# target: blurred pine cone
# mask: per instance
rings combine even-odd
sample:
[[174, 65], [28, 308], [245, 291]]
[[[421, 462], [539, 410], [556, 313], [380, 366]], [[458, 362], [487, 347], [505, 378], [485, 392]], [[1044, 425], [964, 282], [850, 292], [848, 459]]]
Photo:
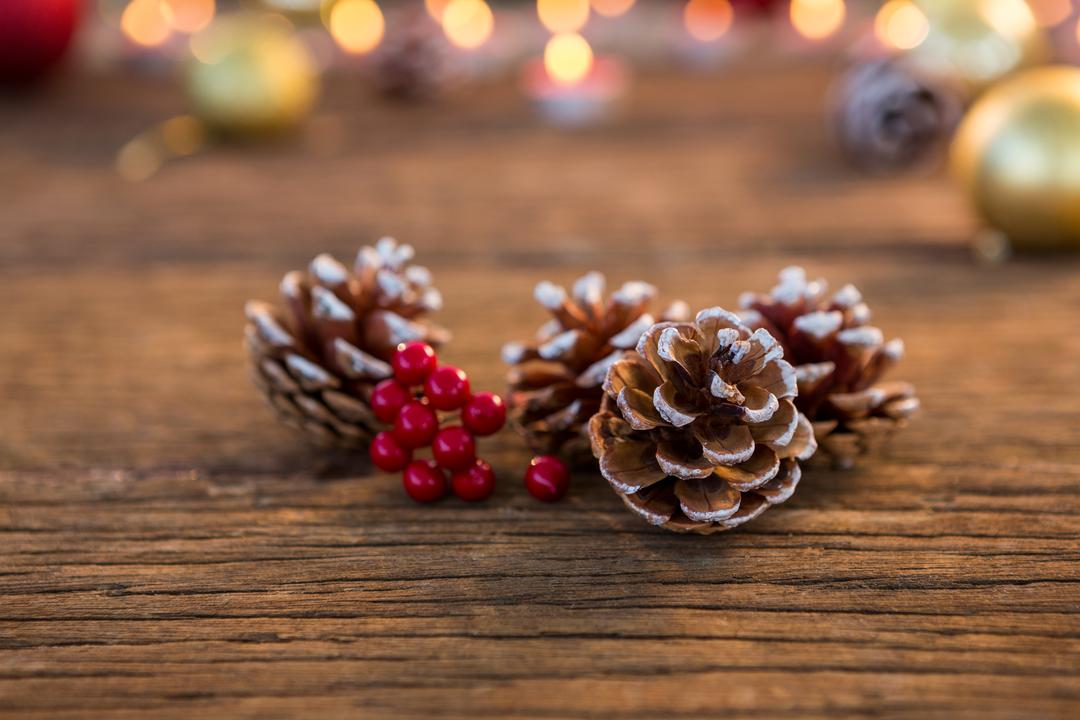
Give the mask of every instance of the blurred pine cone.
[[792, 403], [797, 391], [795, 369], [783, 359], [783, 347], [764, 328], [752, 331], [734, 314], [717, 307], [700, 311], [694, 322], [658, 323], [644, 333], [636, 348], [613, 364], [606, 376], [604, 409], [590, 420], [591, 443], [602, 473], [628, 507], [651, 523], [674, 531], [707, 534], [739, 526], [792, 496], [802, 474], [798, 462], [811, 456], [817, 447], [811, 425]]
[[803, 268], [790, 267], [780, 272], [779, 283], [768, 295], [744, 294], [739, 303], [746, 310], [741, 316], [748, 325], [766, 329], [783, 344], [785, 358], [796, 366], [799, 390], [795, 405], [813, 421], [817, 440], [838, 467], [851, 467], [856, 458], [906, 424], [906, 420], [920, 408], [914, 386], [905, 382], [878, 382], [884, 373], [902, 358], [904, 347], [900, 339], [885, 341], [881, 330], [869, 325], [870, 311], [857, 288], [848, 284], [829, 297], [824, 279], [808, 282]]
[[939, 159], [945, 145], [961, 116], [962, 102], [957, 92], [939, 84], [931, 84], [901, 62], [892, 59], [867, 62], [853, 66], [839, 79], [832, 92], [832, 113], [837, 141], [849, 162], [862, 169], [873, 172], [896, 171]]
[[375, 84], [381, 93], [393, 99], [415, 102], [431, 100], [440, 94], [448, 79], [449, 55], [447, 42], [444, 35], [422, 9], [405, 17], [403, 26], [388, 33], [372, 59]]
[[286, 310], [282, 313], [263, 301], [249, 301], [246, 306], [245, 342], [254, 382], [283, 422], [301, 431], [320, 444], [362, 448], [383, 428], [368, 406], [373, 386], [393, 374], [389, 362], [397, 344], [418, 339], [436, 346], [450, 339], [448, 332], [423, 320], [422, 316], [441, 307], [442, 299], [426, 269], [412, 264], [414, 248], [383, 237], [374, 247], [362, 247], [351, 270], [328, 254], [316, 256], [306, 272], [292, 271], [285, 275], [280, 287]]
[[[587, 422], [599, 410], [603, 393], [602, 385], [609, 367], [627, 349], [633, 348], [641, 336], [657, 320], [646, 311], [656, 294], [656, 287], [643, 282], [626, 282], [605, 301], [604, 295], [606, 282], [602, 274], [592, 271], [576, 281], [570, 294], [561, 287], [545, 281], [535, 287], [534, 297], [554, 318], [540, 328], [533, 343], [508, 343], [503, 350], [503, 359], [510, 365], [508, 403], [512, 424], [537, 454], [560, 454], [573, 464], [590, 460]], [[686, 318], [688, 310], [684, 303], [675, 302], [660, 317], [670, 320]]]

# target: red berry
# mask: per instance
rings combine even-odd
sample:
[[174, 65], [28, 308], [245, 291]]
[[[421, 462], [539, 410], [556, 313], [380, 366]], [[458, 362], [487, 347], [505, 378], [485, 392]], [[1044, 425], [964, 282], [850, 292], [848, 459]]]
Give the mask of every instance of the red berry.
[[411, 398], [408, 389], [393, 379], [386, 379], [376, 385], [371, 395], [370, 404], [374, 413], [379, 420], [386, 423], [392, 423], [396, 418], [400, 410]]
[[476, 435], [483, 436], [492, 435], [502, 428], [506, 419], [506, 407], [504, 401], [499, 395], [489, 392], [481, 392], [475, 394], [470, 398], [462, 411], [461, 417], [463, 425]]
[[413, 449], [429, 445], [438, 430], [438, 421], [434, 411], [420, 401], [411, 401], [402, 407], [397, 416], [393, 430], [394, 439], [404, 448]]
[[525, 485], [529, 493], [539, 500], [550, 502], [556, 501], [563, 497], [568, 490], [570, 478], [567, 466], [560, 460], [553, 456], [539, 456], [532, 460], [525, 474]]
[[402, 385], [411, 386], [421, 384], [431, 373], [437, 365], [437, 357], [433, 348], [428, 344], [416, 341], [399, 345], [392, 358], [392, 365], [395, 377]]
[[454, 494], [463, 500], [471, 502], [486, 500], [492, 493], [495, 486], [495, 475], [490, 465], [481, 459], [476, 459], [474, 463], [468, 468], [453, 474], [451, 484]]
[[403, 475], [403, 485], [406, 492], [415, 502], [426, 503], [432, 502], [442, 499], [447, 493], [447, 482], [444, 473], [430, 460], [415, 460], [405, 468]]
[[435, 459], [440, 467], [454, 471], [467, 469], [476, 459], [476, 449], [474, 437], [461, 426], [449, 426], [438, 431], [432, 444], [432, 451]]
[[452, 366], [442, 366], [435, 369], [428, 377], [425, 384], [425, 395], [435, 409], [447, 411], [457, 409], [466, 403], [470, 394], [470, 385], [466, 373], [460, 369]]
[[369, 450], [370, 458], [377, 467], [386, 472], [397, 472], [405, 468], [412, 460], [411, 451], [402, 448], [396, 441], [390, 432], [380, 432], [374, 437]]

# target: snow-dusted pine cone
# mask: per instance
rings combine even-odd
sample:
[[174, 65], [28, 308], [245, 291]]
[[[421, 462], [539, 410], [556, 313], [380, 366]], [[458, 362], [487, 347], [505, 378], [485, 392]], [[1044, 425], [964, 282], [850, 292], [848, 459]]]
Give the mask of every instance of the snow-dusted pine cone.
[[817, 448], [811, 425], [792, 403], [797, 393], [795, 370], [783, 357], [783, 347], [764, 329], [752, 331], [734, 314], [717, 307], [700, 311], [694, 322], [659, 322], [642, 335], [635, 352], [626, 353], [610, 367], [604, 383], [605, 407], [590, 420], [590, 440], [602, 474], [628, 507], [651, 523], [674, 531], [707, 534], [739, 526], [792, 496], [801, 475], [798, 461], [809, 458]]
[[[587, 421], [599, 410], [603, 394], [602, 385], [609, 366], [627, 349], [634, 348], [643, 332], [658, 320], [646, 311], [656, 294], [656, 288], [644, 282], [627, 282], [605, 300], [605, 278], [601, 273], [591, 272], [576, 281], [570, 293], [561, 287], [545, 281], [535, 287], [534, 297], [554, 318], [540, 328], [533, 343], [508, 343], [503, 350], [503, 359], [510, 365], [508, 402], [512, 424], [535, 453], [542, 454], [561, 454], [574, 464], [590, 459]], [[689, 312], [684, 303], [676, 302], [663, 312], [662, 319], [684, 319]]]
[[448, 332], [423, 320], [423, 316], [440, 308], [443, 301], [426, 268], [410, 264], [414, 254], [413, 248], [384, 237], [373, 246], [361, 248], [352, 270], [326, 253], [314, 258], [307, 271], [287, 272], [280, 286], [285, 312], [279, 312], [268, 303], [250, 300], [246, 305], [245, 345], [250, 361], [253, 381], [282, 420], [321, 444], [363, 448], [383, 427], [368, 406], [374, 384], [393, 375], [389, 362], [397, 344], [417, 339], [437, 346], [449, 339]]
[[796, 367], [799, 390], [796, 406], [812, 420], [818, 442], [838, 467], [851, 467], [857, 457], [901, 427], [920, 408], [914, 386], [906, 382], [879, 382], [882, 376], [901, 359], [905, 347], [900, 339], [885, 341], [881, 330], [869, 324], [871, 313], [857, 288], [849, 284], [829, 296], [825, 280], [808, 281], [802, 268], [790, 267], [780, 272], [778, 285], [767, 295], [747, 293], [740, 298], [743, 320], [752, 327], [765, 328], [784, 345], [784, 357]]

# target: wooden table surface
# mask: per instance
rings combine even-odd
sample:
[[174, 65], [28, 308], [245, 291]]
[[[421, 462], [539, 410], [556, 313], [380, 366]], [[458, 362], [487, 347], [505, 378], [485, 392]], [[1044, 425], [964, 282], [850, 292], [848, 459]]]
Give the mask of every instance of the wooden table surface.
[[[515, 717], [1079, 717], [1080, 709], [1080, 264], [1074, 259], [1024, 259], [992, 268], [974, 261], [967, 244], [976, 224], [945, 178], [866, 179], [844, 169], [827, 146], [819, 115], [830, 64], [769, 61], [708, 74], [641, 75], [621, 116], [605, 128], [560, 133], [537, 121], [509, 83], [470, 88], [432, 109], [399, 108], [372, 101], [353, 80], [332, 81], [318, 115], [299, 142], [266, 150], [220, 149], [169, 165], [147, 183], [128, 185], [110, 169], [115, 150], [140, 129], [183, 110], [183, 97], [170, 81], [117, 76], [70, 76], [38, 97], [0, 104], [0, 389], [0, 715], [7, 717]], [[894, 377], [916, 382], [925, 412], [884, 454], [848, 473], [812, 467], [792, 500], [736, 532], [703, 538], [664, 534], [630, 515], [598, 475], [578, 474], [564, 503], [540, 505], [520, 487], [527, 451], [508, 431], [483, 445], [501, 480], [490, 503], [417, 506], [404, 496], [397, 477], [373, 472], [362, 459], [320, 454], [277, 425], [246, 379], [240, 340], [246, 298], [272, 299], [280, 276], [324, 249], [344, 257], [384, 233], [415, 244], [448, 299], [440, 319], [457, 333], [445, 356], [471, 370], [476, 387], [502, 388], [501, 344], [528, 336], [543, 317], [530, 298], [532, 284], [601, 268], [613, 282], [644, 278], [694, 305], [733, 304], [741, 289], [768, 289], [778, 268], [797, 262], [838, 285], [850, 280], [862, 287], [887, 335], [905, 338], [909, 354]]]

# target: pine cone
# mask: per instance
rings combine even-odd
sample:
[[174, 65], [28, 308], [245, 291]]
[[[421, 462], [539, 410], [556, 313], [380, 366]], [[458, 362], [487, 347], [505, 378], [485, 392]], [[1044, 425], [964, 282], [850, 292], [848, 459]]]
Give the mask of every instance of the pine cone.
[[589, 421], [592, 448], [601, 472], [629, 508], [651, 523], [674, 531], [707, 534], [739, 526], [792, 496], [802, 474], [798, 461], [809, 458], [817, 448], [811, 425], [792, 403], [797, 391], [795, 369], [782, 358], [784, 348], [763, 328], [752, 332], [735, 314], [717, 307], [700, 311], [693, 323], [660, 323], [647, 330], [632, 353], [627, 353], [612, 365], [606, 377], [604, 408]]
[[893, 60], [877, 60], [855, 66], [842, 76], [832, 94], [833, 115], [837, 140], [848, 159], [856, 166], [872, 172], [886, 172], [904, 169], [939, 157], [947, 139], [961, 117], [962, 102], [956, 92], [923, 79], [904, 64]]
[[261, 300], [246, 303], [246, 345], [254, 382], [283, 422], [300, 430], [320, 444], [364, 448], [383, 427], [368, 406], [374, 384], [393, 375], [389, 362], [397, 344], [418, 339], [437, 346], [450, 338], [444, 329], [424, 322], [422, 316], [441, 307], [442, 297], [431, 284], [431, 275], [425, 268], [411, 264], [413, 248], [384, 237], [373, 246], [361, 248], [352, 271], [329, 255], [321, 254], [312, 261], [307, 272], [287, 272], [280, 286], [286, 311], [282, 314]]
[[404, 26], [388, 34], [372, 59], [375, 84], [385, 96], [399, 100], [417, 102], [431, 100], [440, 94], [449, 77], [449, 50], [445, 37], [422, 9], [411, 17], [405, 18]]
[[848, 284], [830, 297], [824, 280], [808, 282], [803, 268], [790, 267], [780, 272], [779, 283], [768, 295], [744, 294], [740, 301], [743, 320], [752, 327], [765, 328], [784, 345], [784, 357], [796, 366], [799, 390], [795, 405], [812, 420], [818, 442], [838, 467], [851, 467], [857, 456], [866, 452], [897, 429], [920, 407], [912, 384], [904, 382], [878, 383], [882, 375], [902, 358], [904, 347], [900, 339], [885, 341], [881, 330], [869, 325], [870, 311], [856, 287]]
[[[626, 350], [635, 346], [644, 331], [656, 321], [646, 310], [656, 294], [656, 288], [644, 282], [627, 282], [604, 301], [605, 277], [592, 271], [576, 281], [569, 295], [563, 287], [545, 281], [537, 285], [534, 294], [538, 302], [553, 315], [553, 319], [540, 328], [533, 344], [511, 343], [503, 348], [503, 359], [510, 364], [508, 402], [512, 424], [537, 454], [561, 454], [575, 464], [590, 459], [587, 423], [590, 417], [599, 410], [603, 393], [602, 385], [608, 369]], [[662, 319], [683, 319], [689, 314], [685, 303], [675, 302], [662, 315]]]

